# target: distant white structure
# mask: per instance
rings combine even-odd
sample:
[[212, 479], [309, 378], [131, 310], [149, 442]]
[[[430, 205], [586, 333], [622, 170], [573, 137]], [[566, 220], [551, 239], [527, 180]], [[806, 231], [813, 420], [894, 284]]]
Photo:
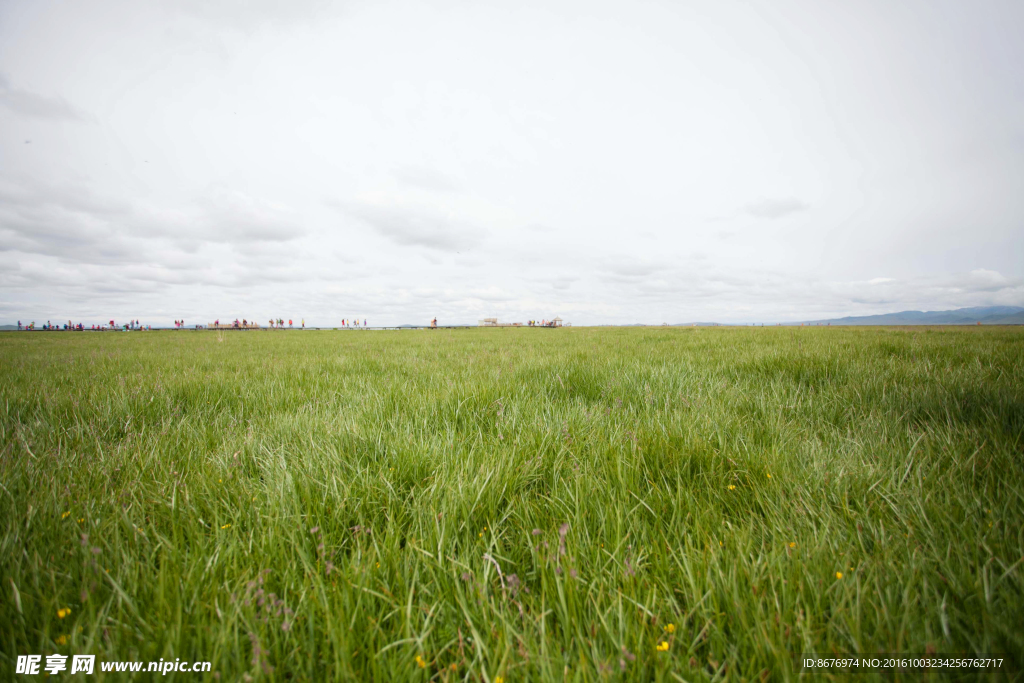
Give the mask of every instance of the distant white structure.
[[[519, 327], [524, 326], [524, 323], [519, 322], [505, 323], [500, 323], [497, 318], [486, 318], [478, 320], [478, 326], [485, 327]], [[538, 322], [526, 326], [561, 327], [563, 326], [563, 322], [560, 317], [556, 317], [545, 325], [542, 325]]]
[[523, 326], [523, 323], [518, 322], [510, 323], [500, 323], [497, 318], [486, 318], [478, 321], [478, 326], [491, 327], [518, 327]]

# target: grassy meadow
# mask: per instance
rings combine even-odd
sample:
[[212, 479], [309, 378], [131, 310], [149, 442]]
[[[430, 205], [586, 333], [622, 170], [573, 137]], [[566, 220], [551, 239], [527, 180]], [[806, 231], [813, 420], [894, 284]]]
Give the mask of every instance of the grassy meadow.
[[1002, 653], [1005, 665], [997, 673], [933, 672], [932, 676], [1017, 680], [1024, 665], [1024, 329], [1016, 328], [607, 328], [261, 332], [0, 333], [0, 671], [13, 673], [16, 654], [95, 653], [97, 672], [80, 680], [115, 680], [99, 671], [100, 660], [211, 660], [213, 673], [169, 675], [166, 680], [591, 681], [791, 680], [824, 676], [800, 671], [799, 653]]

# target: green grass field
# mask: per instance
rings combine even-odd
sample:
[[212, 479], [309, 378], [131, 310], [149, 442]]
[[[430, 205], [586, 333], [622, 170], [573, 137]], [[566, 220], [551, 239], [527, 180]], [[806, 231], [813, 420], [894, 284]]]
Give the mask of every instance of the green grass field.
[[0, 669], [13, 672], [16, 654], [87, 653], [100, 660], [211, 660], [215, 674], [172, 674], [167, 680], [367, 680], [402, 681], [792, 680], [800, 676], [799, 653], [1001, 653], [1003, 669], [969, 677], [1018, 678], [1024, 656], [1024, 329], [654, 328], [576, 328], [377, 332], [0, 333]]

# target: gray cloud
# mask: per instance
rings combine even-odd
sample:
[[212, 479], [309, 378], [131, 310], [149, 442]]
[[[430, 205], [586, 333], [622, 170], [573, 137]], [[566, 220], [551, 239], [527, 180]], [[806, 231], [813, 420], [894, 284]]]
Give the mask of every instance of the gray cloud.
[[20, 115], [35, 118], [54, 121], [84, 122], [90, 120], [89, 116], [82, 112], [62, 98], [45, 96], [24, 89], [12, 88], [4, 75], [0, 73], [0, 104]]
[[745, 212], [751, 215], [759, 218], [774, 219], [780, 218], [791, 214], [805, 210], [810, 207], [805, 203], [795, 198], [785, 198], [773, 199], [764, 198], [748, 203], [744, 208]]
[[365, 222], [381, 235], [402, 246], [421, 246], [436, 250], [453, 251], [476, 246], [482, 243], [487, 233], [485, 229], [436, 210], [421, 207], [387, 206], [364, 202], [354, 202], [343, 204], [334, 204], [349, 214]]
[[[280, 245], [306, 234], [286, 209], [236, 191], [218, 190], [203, 195], [190, 206], [171, 211], [145, 204], [132, 204], [97, 194], [87, 186], [75, 184], [57, 186], [41, 183], [14, 182], [0, 177], [0, 251], [12, 251], [56, 257], [66, 262], [88, 264], [150, 264], [153, 268], [194, 270], [197, 266], [196, 254], [208, 246], [220, 244], [238, 253], [234, 261], [259, 262], [258, 244], [274, 244], [273, 253], [263, 253], [266, 261], [278, 261], [284, 254]], [[155, 272], [154, 279], [164, 277]]]
[[107, 263], [129, 260], [137, 250], [130, 247], [124, 235], [119, 235], [114, 227], [119, 220], [130, 216], [126, 207], [98, 202], [80, 187], [67, 187], [64, 193], [51, 195], [40, 188], [0, 181], [0, 250], [44, 254], [81, 262], [100, 262]]
[[252, 242], [286, 242], [304, 235], [306, 230], [300, 226], [286, 208], [238, 191], [218, 190], [200, 199], [197, 203], [201, 211], [199, 219], [201, 230], [196, 236], [206, 240], [234, 244]]

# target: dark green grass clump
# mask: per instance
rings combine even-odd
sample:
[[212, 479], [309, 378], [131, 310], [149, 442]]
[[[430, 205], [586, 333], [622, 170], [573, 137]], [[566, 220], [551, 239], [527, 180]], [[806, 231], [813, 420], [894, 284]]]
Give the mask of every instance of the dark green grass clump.
[[[787, 680], [800, 676], [799, 653], [1002, 653], [1004, 676], [1024, 668], [1024, 331], [1017, 329], [673, 329], [282, 332], [0, 335], [0, 668], [13, 672], [16, 654], [92, 653], [100, 660], [211, 660], [220, 680], [505, 680]], [[214, 681], [212, 673], [178, 677]]]

